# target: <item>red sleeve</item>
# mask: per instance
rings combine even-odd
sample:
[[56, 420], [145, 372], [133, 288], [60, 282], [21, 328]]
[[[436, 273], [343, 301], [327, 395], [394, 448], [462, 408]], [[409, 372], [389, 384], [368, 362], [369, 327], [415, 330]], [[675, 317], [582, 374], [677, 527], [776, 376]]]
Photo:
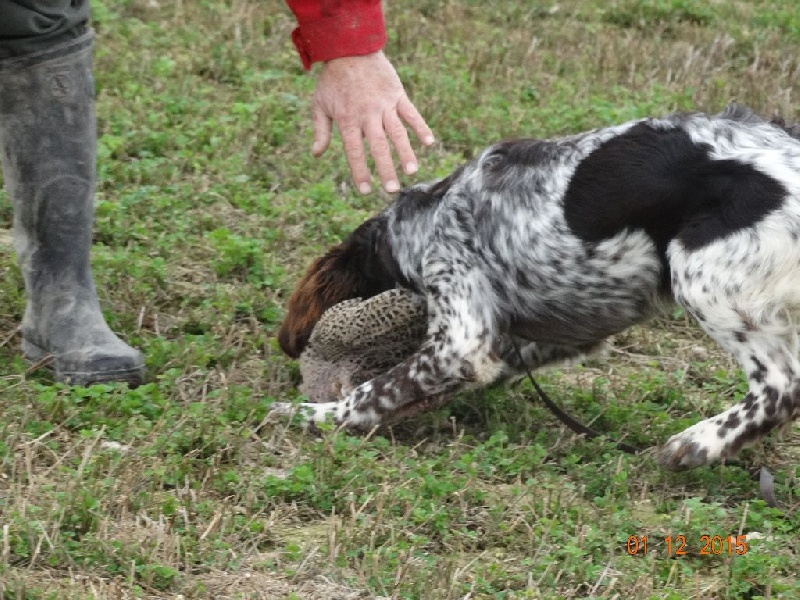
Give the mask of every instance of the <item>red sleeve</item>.
[[297, 19], [299, 25], [292, 33], [292, 39], [302, 59], [304, 68], [308, 70], [314, 62], [326, 61], [347, 56], [365, 55], [382, 49], [386, 41], [386, 33], [381, 4], [381, 0], [285, 0]]

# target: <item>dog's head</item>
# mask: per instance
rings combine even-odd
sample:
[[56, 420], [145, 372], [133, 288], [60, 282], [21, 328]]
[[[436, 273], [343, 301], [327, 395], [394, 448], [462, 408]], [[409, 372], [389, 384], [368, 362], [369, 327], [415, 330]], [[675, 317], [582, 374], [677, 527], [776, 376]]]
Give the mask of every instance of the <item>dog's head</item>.
[[397, 282], [397, 268], [391, 253], [387, 232], [387, 216], [379, 215], [364, 222], [341, 243], [330, 250], [322, 257], [314, 261], [298, 284], [288, 302], [286, 317], [278, 334], [278, 341], [284, 352], [291, 357], [298, 358], [305, 347], [313, 329], [325, 310], [345, 300], [358, 297], [369, 298], [395, 287]]

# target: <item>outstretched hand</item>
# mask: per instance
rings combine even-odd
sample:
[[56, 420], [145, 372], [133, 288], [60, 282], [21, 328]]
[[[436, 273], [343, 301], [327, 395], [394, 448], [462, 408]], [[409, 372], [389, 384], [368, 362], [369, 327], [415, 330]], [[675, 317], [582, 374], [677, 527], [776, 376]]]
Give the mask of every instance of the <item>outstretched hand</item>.
[[322, 68], [313, 99], [314, 140], [312, 154], [319, 157], [327, 148], [331, 139], [332, 125], [335, 123], [341, 135], [347, 160], [356, 186], [363, 195], [371, 191], [371, 174], [367, 166], [364, 139], [366, 139], [383, 187], [388, 192], [398, 191], [400, 187], [389, 142], [393, 145], [404, 172], [409, 175], [418, 171], [417, 159], [411, 146], [404, 122], [409, 126], [424, 145], [428, 146], [434, 143], [434, 136], [425, 121], [409, 99], [393, 66], [381, 51], [368, 55], [338, 58], [325, 63]]

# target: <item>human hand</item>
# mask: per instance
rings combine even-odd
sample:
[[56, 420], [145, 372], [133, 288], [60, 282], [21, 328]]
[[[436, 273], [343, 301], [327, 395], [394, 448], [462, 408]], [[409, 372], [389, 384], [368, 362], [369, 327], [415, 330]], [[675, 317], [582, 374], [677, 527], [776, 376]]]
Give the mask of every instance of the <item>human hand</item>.
[[411, 128], [424, 145], [429, 146], [434, 143], [434, 136], [425, 121], [409, 99], [395, 70], [382, 51], [366, 55], [340, 58], [326, 62], [322, 67], [313, 100], [314, 141], [311, 154], [319, 157], [327, 148], [331, 138], [332, 125], [335, 123], [341, 135], [347, 160], [356, 186], [363, 195], [371, 191], [371, 174], [367, 166], [364, 144], [365, 137], [384, 190], [395, 193], [400, 187], [393, 161], [389, 140], [394, 147], [404, 172], [409, 175], [417, 172], [418, 164], [403, 121]]

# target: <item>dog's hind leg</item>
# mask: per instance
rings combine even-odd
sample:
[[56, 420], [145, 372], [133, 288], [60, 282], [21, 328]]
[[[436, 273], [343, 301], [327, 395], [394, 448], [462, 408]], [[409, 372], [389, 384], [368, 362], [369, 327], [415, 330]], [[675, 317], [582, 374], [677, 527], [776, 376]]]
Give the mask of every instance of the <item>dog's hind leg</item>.
[[541, 367], [552, 365], [568, 366], [580, 363], [589, 357], [600, 353], [606, 345], [605, 339], [595, 343], [590, 343], [572, 346], [568, 345], [532, 342], [523, 338], [508, 336], [502, 336], [497, 342], [495, 349], [506, 365], [498, 384], [524, 375]]
[[510, 368], [517, 371], [532, 370], [548, 365], [559, 364], [569, 365], [579, 363], [591, 356], [601, 353], [606, 346], [606, 339], [596, 342], [570, 346], [525, 341], [519, 345], [519, 355], [514, 348], [509, 350], [503, 344], [501, 353]]
[[762, 256], [760, 264], [751, 269], [747, 259], [743, 259], [744, 268], [716, 270], [713, 260], [690, 261], [673, 267], [673, 287], [677, 299], [718, 343], [736, 357], [747, 377], [749, 389], [744, 399], [718, 415], [706, 419], [670, 438], [660, 451], [659, 460], [663, 466], [675, 470], [692, 468], [732, 456], [744, 445], [758, 440], [774, 429], [790, 422], [800, 414], [800, 368], [797, 331], [783, 303], [792, 297], [791, 279], [787, 287], [786, 269]]

